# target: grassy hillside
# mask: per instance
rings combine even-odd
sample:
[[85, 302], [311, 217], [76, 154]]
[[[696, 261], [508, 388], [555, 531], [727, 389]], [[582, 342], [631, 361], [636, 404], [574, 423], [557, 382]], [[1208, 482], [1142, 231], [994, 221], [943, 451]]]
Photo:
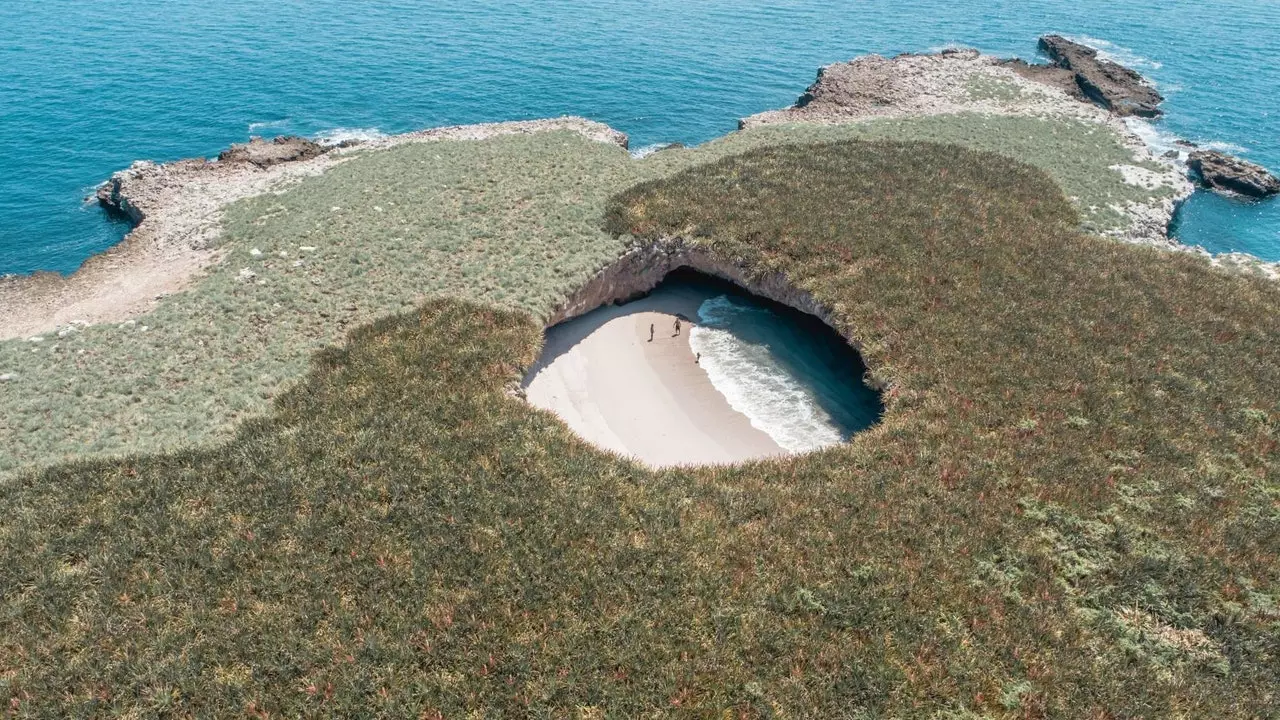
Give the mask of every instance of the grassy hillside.
[[[587, 447], [555, 420], [506, 393], [537, 353], [545, 286], [533, 285], [502, 309], [442, 299], [354, 331], [344, 347], [315, 354], [308, 377], [222, 447], [62, 465], [0, 486], [0, 711], [18, 717], [76, 715], [490, 717], [1258, 717], [1274, 713], [1280, 681], [1280, 470], [1278, 466], [1280, 287], [1212, 271], [1203, 261], [1079, 236], [1077, 212], [1046, 173], [994, 156], [943, 145], [847, 142], [817, 147], [780, 144], [672, 174], [683, 153], [644, 164], [656, 179], [595, 203], [601, 248], [677, 234], [761, 272], [780, 270], [832, 308], [840, 329], [863, 343], [870, 369], [890, 384], [884, 421], [849, 444], [809, 456], [730, 468], [651, 472]], [[242, 207], [231, 225], [242, 243], [347, 241], [358, 254], [363, 227], [301, 217], [341, 203], [318, 184]], [[496, 247], [509, 228], [494, 226], [492, 235], [442, 254]], [[520, 249], [539, 268], [566, 266], [558, 255], [541, 261]], [[438, 149], [423, 145], [400, 156], [426, 159]], [[424, 208], [452, 207], [448, 193]]]
[[[1098, 126], [1030, 118], [954, 116], [871, 122], [850, 126], [774, 126], [735, 134], [695, 149], [668, 150], [635, 162], [620, 149], [564, 132], [505, 137], [482, 142], [434, 142], [369, 153], [288, 190], [239, 203], [228, 209], [223, 240], [228, 259], [188, 291], [164, 300], [157, 311], [130, 323], [48, 334], [40, 342], [0, 341], [0, 374], [16, 373], [18, 381], [0, 384], [0, 478], [24, 466], [139, 451], [159, 451], [228, 439], [240, 422], [267, 412], [272, 399], [304, 375], [310, 355], [361, 324], [415, 307], [429, 297], [453, 297], [547, 316], [557, 302], [621, 252], [624, 244], [599, 227], [609, 196], [632, 185], [762, 145], [861, 137], [935, 140], [1000, 152], [1047, 170], [1077, 202], [1091, 227], [1110, 228], [1119, 220], [1111, 205], [1160, 193], [1128, 185], [1111, 166], [1134, 161], [1112, 133]], [[242, 281], [242, 269], [256, 274]]]

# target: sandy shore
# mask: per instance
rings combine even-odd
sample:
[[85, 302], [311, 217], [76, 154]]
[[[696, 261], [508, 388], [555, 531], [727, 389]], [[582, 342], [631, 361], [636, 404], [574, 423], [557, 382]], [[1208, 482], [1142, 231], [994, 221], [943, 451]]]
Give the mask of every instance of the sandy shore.
[[[542, 361], [531, 372], [525, 388], [530, 403], [558, 414], [572, 429], [595, 444], [654, 467], [702, 464], [725, 464], [786, 453], [768, 435], [752, 426], [748, 418], [733, 409], [697, 363], [689, 344], [690, 318], [697, 319], [697, 308], [708, 294], [685, 288], [661, 288], [644, 299], [621, 306], [606, 307], [549, 329]], [[683, 317], [681, 334], [672, 333], [675, 318]], [[654, 328], [653, 341], [649, 340], [651, 324]]]

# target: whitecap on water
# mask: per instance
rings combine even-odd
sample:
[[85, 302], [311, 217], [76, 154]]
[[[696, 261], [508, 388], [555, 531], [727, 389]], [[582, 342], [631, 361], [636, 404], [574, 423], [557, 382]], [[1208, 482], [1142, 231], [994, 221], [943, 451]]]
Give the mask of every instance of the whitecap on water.
[[630, 151], [630, 155], [635, 159], [641, 159], [667, 148], [672, 147], [673, 143], [655, 143], [638, 148]]
[[1098, 51], [1099, 58], [1117, 63], [1135, 69], [1159, 70], [1164, 66], [1161, 62], [1149, 59], [1129, 49], [1109, 41], [1084, 35], [1064, 35], [1068, 40], [1091, 47]]
[[260, 133], [263, 129], [269, 129], [286, 130], [291, 123], [291, 119], [286, 117], [282, 119], [277, 120], [254, 122], [248, 124], [248, 133], [252, 135]]
[[[1143, 141], [1154, 155], [1161, 156], [1171, 150], [1179, 152], [1179, 160], [1185, 162], [1190, 148], [1180, 144], [1181, 137], [1160, 127], [1148, 120], [1135, 117], [1126, 117], [1124, 121], [1129, 131]], [[1197, 147], [1238, 155], [1246, 153], [1247, 149], [1238, 145], [1217, 141], [1196, 141]]]
[[701, 364], [715, 388], [725, 397], [731, 407], [748, 418], [753, 426], [769, 435], [779, 446], [793, 453], [807, 452], [842, 442], [847, 439], [847, 434], [821, 405], [813, 388], [803, 383], [785, 367], [768, 343], [770, 327], [779, 325], [781, 319], [767, 308], [736, 303], [726, 295], [704, 300], [698, 312], [701, 323], [692, 329], [690, 339], [692, 349], [701, 355]]
[[335, 145], [351, 141], [373, 141], [387, 136], [377, 128], [336, 128], [318, 133], [314, 136], [314, 140], [324, 145]]

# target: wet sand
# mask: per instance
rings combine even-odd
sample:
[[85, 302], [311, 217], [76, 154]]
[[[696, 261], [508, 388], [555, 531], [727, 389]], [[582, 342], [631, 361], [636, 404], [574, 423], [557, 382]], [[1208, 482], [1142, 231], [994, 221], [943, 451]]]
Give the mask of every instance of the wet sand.
[[[532, 370], [525, 389], [530, 403], [559, 415], [572, 429], [596, 445], [636, 459], [652, 467], [730, 463], [786, 453], [768, 435], [752, 426], [747, 417], [733, 409], [698, 364], [689, 344], [689, 331], [702, 301], [714, 295], [702, 289], [676, 286], [659, 289], [648, 297], [625, 305], [603, 308], [549, 329], [542, 362]], [[675, 336], [672, 325], [677, 317], [683, 318], [681, 334]], [[650, 324], [654, 327], [653, 341], [649, 340]]]

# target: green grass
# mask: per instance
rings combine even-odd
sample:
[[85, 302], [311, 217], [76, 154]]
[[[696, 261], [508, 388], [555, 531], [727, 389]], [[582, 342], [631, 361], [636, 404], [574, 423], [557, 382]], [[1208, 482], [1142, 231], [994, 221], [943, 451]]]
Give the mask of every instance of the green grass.
[[1021, 87], [1013, 82], [992, 77], [983, 73], [974, 73], [965, 81], [965, 89], [972, 100], [992, 100], [1007, 103], [1019, 100], [1023, 95]]
[[[1044, 169], [1085, 209], [1088, 228], [1115, 229], [1119, 216], [1108, 208], [1115, 202], [1148, 200], [1152, 194], [1125, 183], [1111, 165], [1134, 162], [1114, 135], [1104, 128], [1066, 121], [963, 115], [869, 122], [847, 126], [770, 126], [734, 134], [697, 148], [664, 151], [637, 163], [619, 149], [563, 132], [507, 137], [481, 142], [439, 142], [370, 153], [288, 190], [235, 204], [228, 210], [223, 243], [228, 259], [188, 291], [164, 300], [156, 311], [130, 325], [92, 327], [62, 338], [48, 333], [43, 343], [0, 342], [0, 373], [17, 373], [19, 382], [0, 384], [0, 478], [23, 468], [62, 460], [171, 449], [228, 439], [241, 421], [266, 413], [272, 399], [303, 375], [310, 355], [362, 323], [412, 308], [429, 297], [454, 297], [547, 315], [557, 302], [621, 252], [623, 243], [599, 229], [607, 198], [633, 184], [760, 146], [856, 138], [932, 140], [999, 152]], [[258, 274], [251, 284], [237, 279], [244, 267]]]
[[[1278, 430], [1280, 288], [1215, 271], [1199, 259], [1080, 236], [1077, 213], [1047, 173], [994, 156], [939, 144], [843, 143], [819, 147], [783, 144], [725, 158], [728, 142], [703, 149], [705, 164], [672, 174], [682, 157], [640, 164], [654, 178], [609, 200], [583, 188], [582, 242], [603, 258], [629, 243], [679, 235], [758, 272], [779, 270], [830, 307], [840, 330], [862, 343], [870, 370], [889, 384], [884, 421], [849, 444], [809, 456], [730, 468], [651, 472], [589, 448], [554, 419], [507, 394], [539, 349], [542, 308], [558, 279], [477, 305], [446, 298], [354, 330], [343, 347], [314, 355], [309, 376], [221, 447], [64, 464], [0, 486], [0, 711], [13, 715], [511, 717], [1259, 717], [1274, 713], [1280, 669]], [[380, 252], [353, 220], [321, 219], [338, 197], [319, 182], [235, 209], [229, 243], [350, 244], [343, 253]], [[441, 229], [404, 254], [467, 256]], [[545, 222], [547, 243], [580, 220], [554, 225], [542, 213], [569, 212], [557, 199], [510, 228]], [[425, 295], [464, 281], [401, 276]], [[490, 190], [483, 184], [424, 206], [429, 213]], [[373, 169], [350, 164], [348, 198]], [[601, 161], [636, 167], [602, 148]], [[262, 219], [271, 202], [287, 209]]]

